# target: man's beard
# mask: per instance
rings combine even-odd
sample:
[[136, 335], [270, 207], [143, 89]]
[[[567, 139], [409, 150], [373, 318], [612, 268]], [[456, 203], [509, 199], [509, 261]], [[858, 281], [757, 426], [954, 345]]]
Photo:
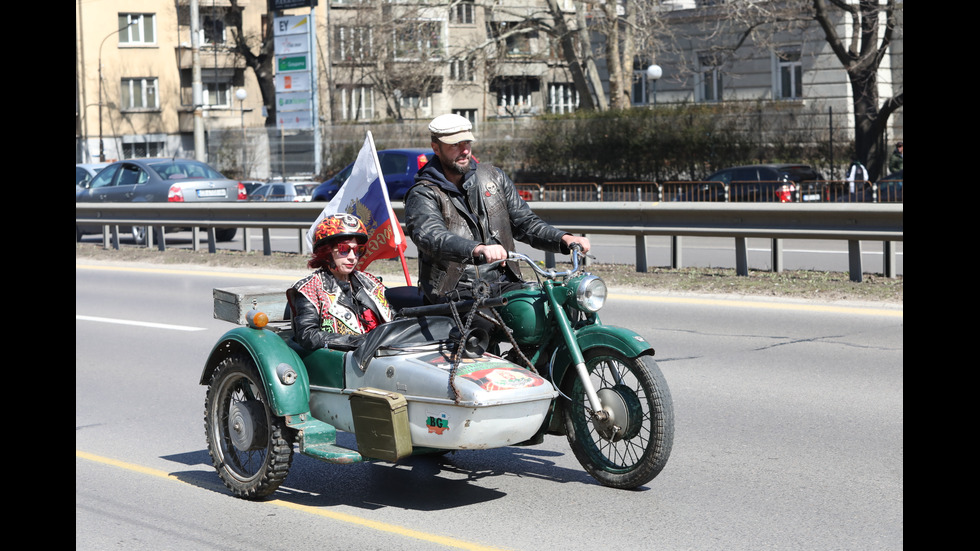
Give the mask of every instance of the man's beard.
[[451, 162], [450, 165], [454, 171], [461, 175], [466, 175], [469, 170], [469, 164], [465, 165], [465, 166], [455, 162]]

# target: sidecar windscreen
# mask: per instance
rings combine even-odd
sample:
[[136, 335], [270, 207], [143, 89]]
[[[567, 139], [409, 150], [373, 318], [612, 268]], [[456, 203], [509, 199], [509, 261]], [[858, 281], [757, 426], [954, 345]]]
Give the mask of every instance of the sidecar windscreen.
[[429, 316], [420, 318], [398, 319], [382, 324], [367, 334], [363, 342], [352, 354], [352, 359], [361, 370], [365, 370], [368, 363], [378, 350], [383, 347], [393, 347], [404, 348], [440, 342], [449, 339], [451, 332], [455, 326], [454, 320], [447, 316]]

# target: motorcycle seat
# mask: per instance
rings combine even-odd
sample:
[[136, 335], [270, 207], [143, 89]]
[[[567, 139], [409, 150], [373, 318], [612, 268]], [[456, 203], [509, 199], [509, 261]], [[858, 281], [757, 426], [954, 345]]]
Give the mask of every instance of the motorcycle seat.
[[366, 335], [365, 339], [355, 351], [351, 352], [352, 360], [362, 371], [366, 370], [368, 362], [374, 357], [378, 350], [384, 347], [393, 347], [402, 348], [442, 342], [450, 338], [451, 332], [456, 325], [454, 320], [447, 316], [429, 316], [416, 318], [397, 319], [380, 325]]

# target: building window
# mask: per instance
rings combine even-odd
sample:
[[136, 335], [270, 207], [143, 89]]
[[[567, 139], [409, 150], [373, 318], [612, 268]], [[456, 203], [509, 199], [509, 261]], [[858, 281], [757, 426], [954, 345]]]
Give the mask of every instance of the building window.
[[150, 110], [159, 108], [158, 87], [158, 82], [156, 78], [128, 78], [122, 79], [121, 86], [121, 110]]
[[488, 33], [491, 37], [503, 42], [504, 55], [516, 57], [519, 56], [528, 56], [532, 55], [532, 41], [537, 35], [536, 29], [526, 28], [527, 24], [522, 22], [512, 22], [504, 21], [502, 22], [493, 22], [489, 23]]
[[467, 58], [465, 59], [459, 59], [450, 61], [450, 79], [457, 81], [466, 81], [470, 82], [474, 81], [474, 70], [475, 64], [473, 58]]
[[633, 70], [631, 100], [632, 105], [645, 105], [649, 103], [648, 87], [649, 83], [645, 70]]
[[207, 46], [224, 45], [226, 42], [226, 34], [224, 16], [223, 11], [217, 10], [210, 13], [200, 13], [200, 27], [201, 39], [200, 43]]
[[471, 122], [471, 123], [476, 124], [477, 110], [475, 109], [452, 109], [452, 113], [459, 115], [465, 118]]
[[442, 22], [434, 20], [418, 20], [404, 23], [406, 24], [396, 27], [394, 39], [395, 57], [399, 59], [428, 59], [441, 56], [442, 40], [441, 36]]
[[230, 97], [231, 84], [228, 82], [202, 82], [203, 100], [203, 104], [208, 108], [227, 108], [231, 106]]
[[341, 26], [335, 28], [335, 45], [334, 58], [338, 61], [350, 61], [370, 59], [373, 57], [373, 38], [372, 29], [368, 27], [349, 27]]
[[786, 48], [777, 53], [777, 60], [779, 80], [779, 84], [778, 97], [784, 99], [797, 99], [803, 97], [801, 52], [801, 48], [797, 45], [796, 47]]
[[450, 22], [454, 24], [463, 25], [472, 25], [475, 21], [475, 5], [473, 0], [461, 0], [450, 6]]
[[402, 109], [428, 109], [430, 103], [428, 96], [422, 96], [415, 94], [401, 94], [398, 98], [399, 104]]
[[122, 146], [123, 158], [127, 159], [138, 158], [149, 158], [166, 156], [165, 147], [165, 143], [162, 139], [158, 139], [154, 137], [136, 136], [124, 136]]
[[120, 13], [118, 17], [119, 28], [126, 28], [119, 33], [119, 43], [129, 45], [148, 45], [156, 43], [155, 20], [155, 14], [132, 14]]
[[572, 83], [553, 83], [549, 85], [549, 111], [553, 114], [562, 114], [575, 112], [579, 105], [579, 99], [578, 92], [575, 88]]
[[342, 111], [341, 116], [343, 120], [369, 120], [374, 118], [374, 104], [373, 89], [369, 87], [347, 87], [341, 89], [341, 107]]
[[496, 83], [497, 97], [497, 111], [499, 116], [511, 116], [531, 114], [532, 110], [532, 94], [536, 89], [537, 81], [529, 79], [501, 79]]
[[700, 73], [699, 76], [701, 80], [699, 89], [701, 101], [722, 101], [722, 80], [721, 63], [717, 56], [713, 54], [699, 54]]

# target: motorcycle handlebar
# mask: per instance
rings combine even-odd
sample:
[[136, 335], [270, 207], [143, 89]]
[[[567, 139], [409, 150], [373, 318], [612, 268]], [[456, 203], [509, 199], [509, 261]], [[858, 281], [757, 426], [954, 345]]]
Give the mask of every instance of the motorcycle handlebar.
[[538, 274], [549, 279], [553, 279], [570, 276], [578, 272], [579, 266], [579, 256], [581, 248], [577, 243], [571, 246], [572, 251], [571, 258], [572, 266], [570, 270], [561, 272], [557, 272], [553, 269], [544, 269], [538, 266], [536, 262], [529, 257], [523, 254], [515, 252], [509, 252], [508, 260], [522, 261]]
[[[454, 311], [449, 303], [436, 304], [414, 307], [406, 307], [398, 311], [398, 317], [417, 317], [431, 315], [450, 315]], [[477, 300], [468, 299], [452, 303], [457, 313], [465, 313], [472, 309]], [[492, 308], [505, 305], [508, 299], [501, 297], [493, 298], [487, 299], [481, 304], [480, 308]]]

